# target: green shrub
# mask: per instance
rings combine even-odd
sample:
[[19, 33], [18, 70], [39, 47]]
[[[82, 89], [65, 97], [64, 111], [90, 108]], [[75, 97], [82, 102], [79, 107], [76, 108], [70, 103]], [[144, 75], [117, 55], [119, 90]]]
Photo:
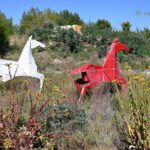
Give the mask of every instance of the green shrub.
[[62, 42], [65, 46], [67, 51], [68, 50], [71, 52], [76, 52], [78, 51], [78, 47], [80, 47], [81, 35], [80, 35], [71, 29], [67, 30], [61, 30], [61, 29], [57, 31], [56, 38], [55, 38], [57, 42]]
[[108, 20], [102, 19], [98, 19], [96, 23], [95, 24], [96, 28], [99, 30], [108, 29], [112, 29], [112, 27], [110, 23], [109, 24]]
[[59, 24], [62, 25], [71, 25], [75, 24], [82, 25], [84, 22], [83, 21], [77, 13], [74, 13], [74, 14], [68, 11], [68, 10], [64, 10], [59, 13], [61, 14], [59, 14], [61, 19], [60, 20]]
[[5, 15], [1, 12], [0, 13], [0, 55], [3, 57], [6, 53], [7, 52], [9, 51], [9, 39], [8, 39], [10, 34], [14, 32], [13, 31], [12, 20], [11, 19], [7, 19]]
[[42, 115], [47, 117], [45, 121], [44, 122], [42, 116], [41, 119], [41, 124], [43, 125], [43, 129], [45, 129], [45, 132], [61, 132], [61, 129], [71, 130], [74, 129], [82, 129], [84, 126], [86, 121], [85, 120], [86, 117], [85, 112], [83, 109], [75, 108], [75, 106], [73, 106], [67, 103], [61, 103], [55, 106], [49, 105], [43, 109]]
[[47, 23], [49, 24], [43, 24], [42, 28], [37, 28], [32, 30], [29, 34], [29, 35], [33, 35], [34, 38], [40, 41], [44, 42], [49, 40], [52, 39], [53, 29], [54, 27], [52, 23]]
[[134, 75], [130, 73], [130, 69], [129, 68], [128, 77], [128, 91], [125, 97], [121, 96], [118, 92], [116, 95], [117, 103], [115, 109], [118, 108], [118, 112], [116, 117], [116, 121], [118, 121], [116, 125], [120, 134], [120, 138], [124, 147], [123, 149], [128, 148], [131, 146], [135, 148], [133, 149], [144, 150], [149, 150], [150, 148], [150, 127], [149, 123], [150, 119], [150, 104], [149, 100], [150, 98], [149, 94], [150, 90], [150, 85], [148, 81], [146, 80], [150, 80], [146, 78], [142, 75]]
[[83, 31], [82, 39], [83, 41], [88, 43], [92, 45], [94, 45], [96, 41], [96, 37], [98, 33], [96, 27], [95, 29], [95, 24], [94, 23], [90, 23], [88, 24], [84, 26], [83, 25], [82, 33]]
[[26, 31], [30, 31], [34, 29], [39, 28], [41, 27], [43, 23], [46, 23], [51, 22], [57, 25], [71, 25], [76, 24], [81, 25], [85, 23], [83, 21], [77, 13], [72, 13], [67, 10], [62, 11], [59, 13], [49, 10], [51, 9], [46, 9], [42, 11], [41, 11], [37, 8], [32, 8], [26, 12], [24, 12], [21, 19], [20, 28], [21, 33], [25, 33]]
[[125, 21], [127, 22], [124, 22], [121, 24], [122, 28], [123, 31], [128, 32], [129, 32], [132, 25], [131, 24], [129, 21]]
[[146, 52], [143, 51], [143, 47], [145, 46], [146, 42], [144, 38], [140, 35], [136, 33], [132, 32], [133, 33], [120, 32], [118, 36], [121, 42], [122, 42], [127, 45], [131, 50], [132, 48], [132, 54], [136, 55], [137, 56], [143, 56]]

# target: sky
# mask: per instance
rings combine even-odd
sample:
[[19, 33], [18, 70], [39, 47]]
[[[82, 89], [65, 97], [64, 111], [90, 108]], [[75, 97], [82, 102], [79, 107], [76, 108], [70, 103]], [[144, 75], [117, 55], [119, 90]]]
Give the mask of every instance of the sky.
[[42, 10], [49, 8], [54, 11], [59, 12], [65, 9], [67, 9], [72, 12], [74, 13], [78, 13], [83, 20], [88, 23], [89, 22], [95, 22], [99, 19], [106, 19], [111, 23], [113, 28], [117, 30], [121, 28], [121, 23], [127, 21], [129, 21], [132, 25], [132, 30], [141, 29], [145, 28], [145, 27], [150, 29], [150, 0], [97, 0], [47, 0], [1, 0], [0, 7], [0, 11], [4, 13], [7, 17], [8, 18], [12, 18], [14, 24], [19, 24], [21, 18], [24, 11], [28, 11], [31, 7], [36, 7]]

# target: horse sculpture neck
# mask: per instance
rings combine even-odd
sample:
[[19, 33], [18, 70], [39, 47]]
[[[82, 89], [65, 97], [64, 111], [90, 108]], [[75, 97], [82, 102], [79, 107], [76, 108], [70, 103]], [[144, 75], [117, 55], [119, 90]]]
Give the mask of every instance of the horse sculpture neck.
[[35, 61], [32, 54], [32, 49], [38, 46], [43, 47], [45, 47], [45, 45], [35, 40], [32, 40], [32, 36], [30, 36], [25, 46], [24, 47], [22, 52], [18, 61], [18, 63], [20, 67], [25, 69], [26, 73], [35, 72], [37, 72], [37, 65], [36, 67]]
[[118, 38], [115, 38], [112, 43], [109, 51], [104, 62], [103, 68], [106, 69], [111, 69], [109, 68], [116, 69], [114, 68], [118, 67], [118, 65], [116, 59], [116, 53], [117, 53], [123, 50], [128, 51], [129, 51], [129, 48], [124, 44], [120, 42], [118, 42]]
[[105, 59], [103, 66], [104, 69], [110, 69], [111, 68], [112, 69], [118, 67], [118, 65], [116, 61], [116, 53], [115, 49], [117, 45], [117, 43], [112, 43], [112, 44], [109, 51], [108, 52]]

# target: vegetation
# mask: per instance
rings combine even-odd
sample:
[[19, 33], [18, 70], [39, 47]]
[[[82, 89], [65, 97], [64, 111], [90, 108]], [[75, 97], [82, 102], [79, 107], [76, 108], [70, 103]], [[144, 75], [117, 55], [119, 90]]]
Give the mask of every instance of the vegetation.
[[122, 26], [122, 30], [126, 32], [129, 32], [132, 25], [131, 26], [130, 22], [126, 21], [128, 22], [124, 22], [120, 25]]
[[98, 30], [108, 29], [112, 29], [112, 27], [110, 23], [106, 20], [102, 19], [104, 20], [99, 20], [101, 19], [97, 20], [97, 22], [95, 24]]
[[82, 19], [80, 17], [77, 13], [74, 14], [70, 12], [67, 10], [65, 10], [59, 13], [54, 12], [49, 9], [47, 9], [43, 11], [41, 11], [37, 8], [32, 8], [27, 12], [25, 12], [23, 13], [20, 25], [20, 31], [23, 33], [27, 31], [31, 31], [32, 29], [41, 28], [42, 25], [46, 23], [52, 23], [56, 25], [70, 25], [77, 24], [82, 25], [83, 23]]
[[74, 13], [74, 14], [68, 11], [69, 10], [65, 10], [60, 12], [60, 16], [61, 20], [60, 19], [59, 25], [71, 25], [75, 24], [82, 25], [83, 23], [82, 19], [80, 17], [77, 13]]
[[[150, 86], [150, 82], [147, 82], [147, 79], [141, 74], [137, 75], [133, 75], [130, 68], [126, 65], [125, 68], [127, 69], [128, 83], [128, 93], [127, 97], [122, 97], [119, 93], [119, 91], [116, 95], [116, 100], [118, 105], [115, 105], [115, 109], [118, 108], [118, 112], [116, 118], [116, 124], [119, 130], [121, 136], [119, 137], [121, 138], [124, 149], [126, 149], [129, 147], [131, 147], [135, 149], [142, 150], [150, 149], [150, 127], [149, 123], [150, 119], [150, 104], [149, 100]], [[119, 122], [122, 122], [122, 126], [118, 125]]]
[[5, 13], [4, 15], [1, 11], [0, 13], [0, 49], [1, 47], [0, 51], [0, 55], [1, 57], [5, 55], [6, 53], [7, 51], [8, 53], [9, 47], [9, 36], [13, 31], [12, 21], [11, 19], [7, 19], [5, 15]]
[[[41, 49], [33, 50], [33, 54], [40, 71], [45, 74], [44, 88], [39, 93], [39, 81], [35, 79], [20, 77], [14, 79], [6, 83], [0, 82], [0, 149], [62, 149], [102, 150], [127, 149], [150, 150], [150, 144], [150, 81], [149, 77], [144, 76], [142, 71], [149, 67], [150, 63], [150, 29], [131, 31], [131, 22], [122, 22], [122, 30], [118, 31], [114, 30], [109, 22], [104, 19], [100, 19], [96, 22], [84, 23], [77, 13], [72, 13], [67, 10], [58, 13], [48, 9], [41, 11], [36, 8], [31, 8], [28, 12], [24, 12], [22, 16], [21, 23], [17, 26], [12, 26], [12, 19], [7, 19], [3, 13], [0, 13], [0, 53], [6, 59], [17, 60], [20, 54], [20, 50], [24, 45], [29, 35], [33, 35], [33, 38], [46, 44], [46, 49]], [[120, 90], [116, 82], [106, 84], [102, 84], [95, 88], [78, 104], [78, 95], [71, 76], [70, 71], [76, 67], [86, 63], [102, 64], [105, 56], [109, 48], [110, 44], [115, 37], [118, 37], [120, 41], [126, 44], [131, 50], [129, 54], [121, 53], [117, 54], [120, 61], [120, 65], [123, 69], [122, 73], [126, 78], [128, 86], [126, 94], [124, 97], [120, 94]], [[73, 29], [65, 30], [60, 29], [60, 25], [72, 25], [77, 24], [82, 26], [82, 34], [77, 33]], [[10, 50], [8, 52], [8, 46], [10, 46]]]

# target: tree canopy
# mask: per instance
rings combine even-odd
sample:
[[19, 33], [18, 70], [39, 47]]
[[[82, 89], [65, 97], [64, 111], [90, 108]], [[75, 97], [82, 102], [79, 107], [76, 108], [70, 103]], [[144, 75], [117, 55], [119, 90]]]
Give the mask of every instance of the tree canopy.
[[95, 24], [97, 28], [97, 29], [101, 30], [106, 29], [112, 29], [111, 23], [107, 20], [103, 19], [98, 19], [100, 20], [97, 20], [96, 24]]
[[22, 18], [20, 24], [20, 28], [22, 32], [23, 32], [37, 28], [41, 28], [44, 23], [52, 23], [56, 25], [71, 25], [76, 24], [80, 25], [83, 24], [83, 21], [77, 13], [72, 13], [67, 10], [62, 11], [59, 13], [49, 10], [51, 9], [46, 9], [42, 11], [41, 11], [37, 8], [32, 8], [28, 11], [23, 13]]
[[13, 32], [13, 28], [12, 21], [11, 19], [7, 19], [4, 13], [0, 12], [0, 55], [3, 56], [4, 56], [6, 52], [7, 52], [9, 47], [9, 43], [8, 36]]
[[132, 25], [131, 24], [129, 21], [125, 21], [127, 22], [124, 22], [121, 24], [123, 32], [124, 31], [125, 31], [129, 32]]

